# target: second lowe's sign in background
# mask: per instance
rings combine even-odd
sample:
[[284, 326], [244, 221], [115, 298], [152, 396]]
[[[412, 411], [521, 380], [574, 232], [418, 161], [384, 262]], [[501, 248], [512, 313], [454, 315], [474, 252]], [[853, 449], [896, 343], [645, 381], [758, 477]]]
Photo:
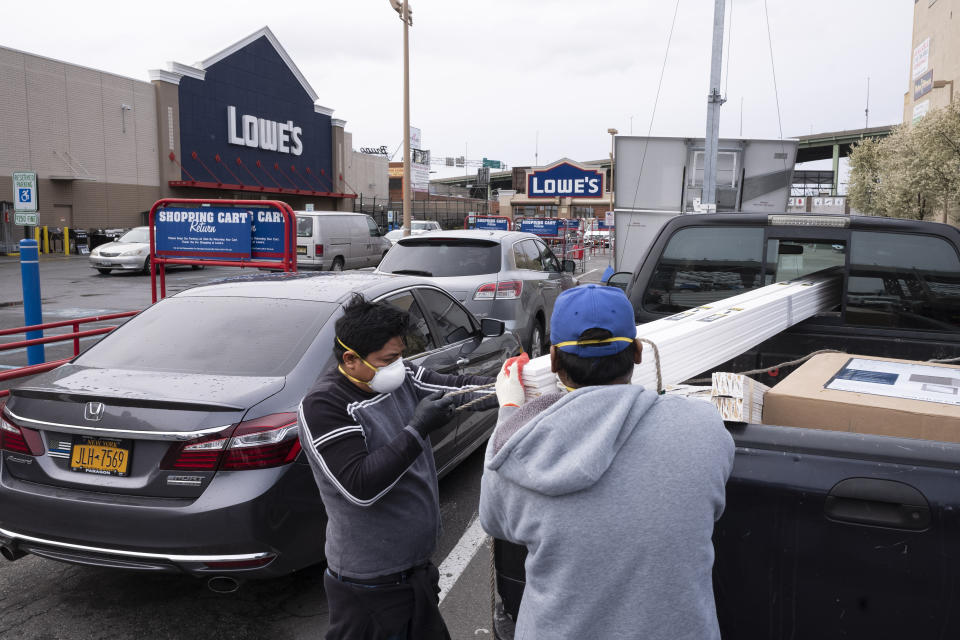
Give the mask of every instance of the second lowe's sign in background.
[[567, 160], [562, 160], [541, 170], [530, 171], [527, 175], [527, 196], [531, 198], [546, 198], [561, 197], [584, 198], [602, 198], [604, 191], [604, 172], [600, 170], [589, 169], [579, 166]]

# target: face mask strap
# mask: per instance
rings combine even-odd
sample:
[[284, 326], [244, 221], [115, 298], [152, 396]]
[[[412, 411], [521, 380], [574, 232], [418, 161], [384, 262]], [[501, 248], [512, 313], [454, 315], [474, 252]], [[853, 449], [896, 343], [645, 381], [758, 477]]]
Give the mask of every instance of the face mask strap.
[[[349, 352], [354, 354], [358, 359], [375, 372], [379, 369], [373, 366], [362, 357], [354, 350], [349, 347], [338, 338], [340, 337], [335, 337], [336, 341], [345, 349]], [[340, 370], [346, 375], [342, 368]], [[354, 381], [356, 379], [350, 378]], [[351, 376], [346, 376], [349, 378]]]

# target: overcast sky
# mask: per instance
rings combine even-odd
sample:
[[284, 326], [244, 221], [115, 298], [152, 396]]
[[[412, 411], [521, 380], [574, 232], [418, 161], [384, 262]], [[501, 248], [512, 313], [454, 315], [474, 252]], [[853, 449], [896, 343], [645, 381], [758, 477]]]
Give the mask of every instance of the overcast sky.
[[[538, 136], [541, 165], [564, 156], [579, 160], [599, 159], [609, 154], [609, 127], [633, 134], [648, 133], [676, 0], [486, 0], [412, 0], [414, 23], [411, 33], [411, 122], [422, 129], [423, 146], [437, 156], [465, 154], [503, 160], [512, 166], [533, 164]], [[171, 60], [189, 64], [206, 58], [264, 26], [270, 27], [318, 94], [354, 134], [354, 147], [387, 145], [393, 151], [402, 141], [402, 24], [385, 0], [223, 2], [166, 0], [161, 3], [95, 0], [76, 2], [32, 0], [27, 14], [5, 10], [4, 46], [139, 79]], [[900, 122], [908, 83], [913, 3], [908, 0], [768, 0], [783, 137], [862, 127], [870, 77], [870, 126]], [[721, 116], [721, 136], [738, 136], [742, 136], [780, 138], [763, 0], [728, 0], [729, 63], [724, 61], [724, 84], [728, 99]], [[714, 0], [681, 0], [651, 134], [704, 136]]]

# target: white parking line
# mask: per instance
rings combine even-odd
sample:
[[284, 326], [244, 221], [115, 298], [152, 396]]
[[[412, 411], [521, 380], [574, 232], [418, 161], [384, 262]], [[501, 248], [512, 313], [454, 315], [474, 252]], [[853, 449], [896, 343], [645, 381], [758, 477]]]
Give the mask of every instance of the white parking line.
[[483, 544], [487, 537], [486, 533], [482, 528], [478, 517], [475, 517], [471, 524], [439, 567], [440, 578], [439, 583], [440, 590], [439, 599], [441, 603], [460, 577], [463, 572], [475, 556], [478, 550]]

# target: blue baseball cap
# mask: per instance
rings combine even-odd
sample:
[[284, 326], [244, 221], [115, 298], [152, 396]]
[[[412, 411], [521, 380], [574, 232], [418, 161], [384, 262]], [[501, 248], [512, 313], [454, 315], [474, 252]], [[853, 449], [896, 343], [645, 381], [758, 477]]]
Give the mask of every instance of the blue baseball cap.
[[[602, 357], [616, 354], [628, 347], [636, 338], [636, 329], [633, 307], [620, 288], [588, 284], [574, 287], [563, 292], [557, 298], [551, 318], [551, 344], [559, 350], [581, 357]], [[579, 340], [581, 333], [594, 328], [608, 330], [613, 336], [603, 340]]]

